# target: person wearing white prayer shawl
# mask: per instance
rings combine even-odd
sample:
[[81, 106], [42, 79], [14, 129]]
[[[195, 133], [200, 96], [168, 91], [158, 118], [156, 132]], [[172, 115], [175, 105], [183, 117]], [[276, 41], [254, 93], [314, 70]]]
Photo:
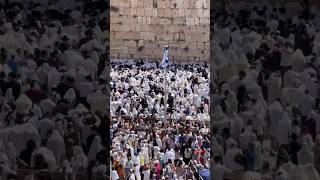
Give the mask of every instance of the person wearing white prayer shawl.
[[300, 75], [298, 75], [300, 74], [296, 72], [291, 69], [290, 69], [284, 73], [283, 78], [283, 87], [289, 87], [293, 84], [293, 80], [296, 79], [298, 79]]
[[280, 76], [279, 73], [272, 73], [270, 77], [267, 81], [268, 91], [268, 102], [272, 102], [278, 98], [282, 97], [281, 96], [281, 93], [282, 81]]
[[268, 133], [271, 135], [272, 135], [276, 134], [278, 122], [279, 121], [281, 120], [283, 113], [283, 109], [279, 101], [274, 101], [269, 107], [268, 109], [270, 117], [270, 124], [268, 129]]
[[75, 90], [72, 88], [70, 88], [70, 90], [69, 88], [63, 97], [63, 99], [67, 100], [70, 104], [71, 106], [75, 103], [76, 93], [75, 95]]
[[49, 137], [47, 141], [47, 148], [52, 151], [52, 152], [54, 155], [58, 165], [59, 167], [62, 164], [65, 157], [66, 153], [65, 145], [63, 137], [62, 138], [58, 131], [54, 130], [50, 136]]
[[287, 95], [290, 103], [294, 105], [298, 105], [297, 106], [300, 104], [300, 97], [304, 95], [306, 90], [306, 87], [297, 79], [296, 78], [293, 82], [292, 86], [288, 90]]
[[87, 100], [90, 105], [90, 109], [92, 112], [96, 112], [98, 111], [102, 112], [106, 111], [108, 102], [108, 97], [100, 91], [95, 91], [97, 92], [92, 93], [91, 92], [87, 98]]
[[238, 112], [238, 101], [236, 95], [233, 91], [228, 91], [227, 95], [226, 93], [226, 98], [225, 102], [227, 107], [226, 109], [226, 113], [229, 115], [233, 113], [234, 112]]
[[70, 162], [72, 167], [75, 171], [76, 172], [80, 172], [84, 169], [88, 167], [88, 160], [84, 153], [83, 154], [82, 148], [78, 146], [74, 146], [73, 153], [73, 155]]
[[244, 131], [240, 134], [239, 139], [239, 144], [240, 148], [244, 148], [248, 146], [249, 144], [254, 142], [256, 138], [256, 135], [253, 133], [251, 123], [252, 125], [252, 121], [250, 120], [248, 120], [247, 125], [244, 129]]
[[300, 98], [300, 102], [299, 100], [300, 104], [299, 105], [300, 107], [302, 116], [306, 116], [310, 114], [310, 110], [311, 111], [314, 109], [315, 101], [313, 97], [311, 97], [308, 90], [305, 90], [304, 96], [303, 94]]
[[315, 77], [316, 73], [317, 74], [312, 68], [304, 70], [302, 73], [301, 72], [299, 78], [300, 80], [308, 90], [311, 97], [312, 96], [313, 98], [317, 97], [318, 93], [317, 91], [318, 81]]
[[15, 105], [17, 109], [18, 112], [23, 114], [27, 114], [28, 112], [32, 107], [32, 102], [25, 94], [21, 94], [19, 98], [15, 101]]
[[7, 180], [9, 174], [16, 174], [16, 172], [10, 168], [10, 165], [8, 164], [9, 160], [7, 155], [4, 153], [0, 153], [0, 159], [1, 175], [1, 179], [6, 180]]
[[298, 49], [294, 52], [293, 57], [293, 62], [292, 60], [293, 69], [294, 71], [299, 73], [302, 72], [303, 68], [304, 68], [305, 62], [306, 61], [305, 57], [303, 53], [300, 49]]
[[310, 149], [307, 143], [305, 142], [303, 142], [302, 146], [298, 153], [297, 154], [298, 159], [298, 163], [302, 165], [305, 165], [309, 163], [314, 164], [314, 160], [313, 149]]
[[101, 151], [102, 149], [103, 151], [103, 147], [101, 143], [101, 139], [100, 136], [95, 136], [93, 141], [89, 149], [89, 151], [87, 157], [89, 161], [94, 161], [96, 158], [97, 153]]
[[54, 122], [48, 118], [45, 118], [39, 121], [38, 129], [39, 127], [39, 132], [41, 139], [45, 139], [47, 138], [47, 134], [49, 130], [53, 129], [55, 126]]
[[236, 112], [233, 112], [230, 116], [230, 132], [232, 132], [231, 135], [232, 135], [234, 139], [236, 139], [240, 136], [241, 132], [241, 131], [244, 127], [244, 124], [242, 119], [238, 116]]
[[226, 167], [232, 171], [231, 177], [232, 179], [243, 180], [244, 172], [243, 173], [244, 168], [239, 164], [234, 161], [235, 157], [240, 153], [241, 153], [241, 151], [238, 147], [237, 149], [237, 145], [235, 141], [231, 141], [230, 147], [231, 148], [227, 149], [225, 156], [224, 154], [224, 160]]
[[42, 100], [40, 103], [40, 108], [41, 108], [43, 113], [46, 114], [52, 114], [54, 109], [56, 106], [56, 104], [50, 99], [49, 98]]

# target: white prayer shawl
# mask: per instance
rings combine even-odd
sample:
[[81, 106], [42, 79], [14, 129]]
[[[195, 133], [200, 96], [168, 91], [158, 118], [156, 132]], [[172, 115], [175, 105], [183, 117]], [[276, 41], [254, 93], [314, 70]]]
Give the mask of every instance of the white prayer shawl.
[[305, 165], [309, 163], [314, 164], [314, 156], [312, 150], [309, 149], [311, 148], [309, 148], [307, 143], [305, 142], [303, 143], [301, 148], [297, 154], [298, 159], [298, 163], [302, 165]]
[[234, 112], [238, 112], [238, 101], [236, 95], [232, 90], [230, 93], [229, 91], [229, 94], [226, 99], [227, 109], [227, 114], [230, 114]]
[[224, 155], [224, 160], [226, 167], [232, 171], [243, 170], [243, 166], [242, 166], [234, 161], [235, 157], [240, 153], [240, 149], [236, 148], [232, 148], [227, 150], [225, 156]]
[[43, 119], [39, 121], [39, 125], [38, 126], [41, 139], [45, 139], [47, 136], [47, 134], [49, 130], [54, 128], [55, 126], [54, 122], [51, 120], [47, 118], [46, 118], [44, 119]]
[[320, 55], [320, 40], [319, 42], [320, 38], [320, 33], [318, 33], [315, 35], [315, 39], [317, 39], [313, 42], [314, 44], [312, 52], [315, 53], [318, 58]]
[[90, 76], [94, 79], [96, 76], [97, 69], [97, 65], [91, 60], [89, 59], [85, 59], [87, 60], [83, 61], [84, 65], [83, 66]]
[[280, 121], [282, 117], [283, 113], [283, 109], [279, 102], [277, 101], [274, 102], [270, 105], [268, 109], [269, 109], [270, 117], [270, 125], [269, 130], [268, 130], [270, 135], [272, 135], [276, 134], [277, 131], [278, 121]]
[[95, 161], [96, 159], [97, 152], [98, 154], [102, 149], [103, 151], [103, 147], [101, 143], [101, 139], [100, 136], [96, 136], [93, 141], [90, 147], [89, 151], [88, 156], [87, 155], [89, 161], [92, 161], [90, 160]]
[[93, 93], [89, 94], [89, 95], [87, 99], [88, 103], [90, 103], [90, 107], [92, 112], [100, 111], [101, 112], [105, 112], [107, 109], [107, 105], [109, 102], [108, 97], [106, 96], [100, 92], [97, 92]]
[[38, 71], [39, 83], [42, 85], [47, 85], [48, 83], [48, 74], [50, 70], [50, 65], [49, 67], [48, 63], [45, 63], [39, 67]]
[[317, 90], [318, 83], [316, 82], [317, 80], [316, 78], [312, 77], [311, 76], [309, 73], [316, 74], [316, 72], [310, 72], [307, 70], [305, 70], [300, 74], [299, 79], [308, 90], [310, 95], [314, 98], [315, 98], [319, 95], [317, 94], [318, 92], [318, 88]]
[[300, 97], [300, 104], [299, 104], [301, 108], [300, 108], [301, 110], [301, 114], [305, 116], [309, 115], [310, 113], [310, 111], [312, 111], [314, 107], [315, 103], [315, 99], [309, 95], [305, 94]]
[[43, 50], [47, 49], [49, 46], [51, 50], [52, 46], [52, 42], [51, 42], [46, 34], [43, 34], [40, 39], [39, 42], [39, 47]]
[[52, 114], [53, 111], [56, 105], [51, 99], [48, 98], [43, 100], [40, 102], [40, 108], [41, 108], [43, 113], [47, 113]]
[[230, 118], [230, 131], [234, 138], [238, 138], [239, 137], [244, 126], [244, 123], [242, 119], [238, 116], [236, 112], [233, 112]]
[[50, 137], [48, 139], [47, 144], [47, 148], [52, 151], [52, 152], [54, 155], [58, 165], [61, 165], [65, 157], [66, 153], [65, 145], [64, 140], [61, 136], [58, 131], [54, 130]]
[[292, 60], [293, 69], [294, 71], [299, 73], [303, 71], [305, 63], [306, 60], [304, 55], [302, 51], [299, 49], [297, 49], [293, 55], [293, 62]]
[[99, 43], [98, 43], [97, 39], [94, 39], [82, 45], [79, 50], [81, 51], [85, 50], [90, 51], [95, 48], [98, 48], [99, 47]]
[[291, 87], [293, 83], [293, 79], [294, 80], [299, 78], [299, 73], [296, 72], [291, 70], [289, 70], [285, 72], [283, 76], [283, 86], [286, 87]]
[[250, 63], [249, 65], [248, 60], [246, 56], [242, 54], [241, 54], [239, 58], [237, 60], [235, 64], [238, 72], [243, 71], [247, 72], [250, 66]]
[[234, 31], [231, 33], [232, 42], [238, 44], [240, 44], [242, 41], [242, 37], [240, 33], [240, 30], [238, 29]]
[[82, 14], [81, 12], [77, 10], [73, 10], [70, 14], [70, 17], [73, 19], [78, 21], [79, 22], [81, 20]]
[[25, 147], [25, 145], [29, 139], [33, 140], [37, 143], [40, 143], [40, 138], [37, 130], [31, 123], [27, 123], [25, 124], [13, 127], [9, 127], [0, 131], [0, 134], [2, 138], [4, 143], [7, 143], [12, 142], [14, 146], [16, 149], [17, 153], [20, 153]]
[[271, 19], [267, 24], [267, 26], [270, 30], [270, 32], [274, 32], [273, 33], [277, 31], [278, 30], [279, 22], [277, 20], [273, 19]]
[[57, 27], [50, 27], [46, 28], [45, 36], [46, 35], [47, 37], [50, 44], [52, 44], [52, 42], [55, 42], [57, 40], [58, 36]]
[[282, 97], [281, 96], [282, 82], [281, 77], [277, 76], [274, 74], [273, 73], [267, 83], [268, 85], [268, 102], [272, 102], [278, 98]]
[[61, 56], [61, 61], [64, 62], [64, 63], [68, 69], [75, 68], [77, 68], [77, 65], [79, 65], [79, 62], [83, 62], [84, 60], [84, 58], [77, 52], [72, 50], [68, 50], [64, 52]]
[[0, 64], [0, 71], [5, 73], [6, 75], [7, 77], [9, 73], [12, 72], [11, 68], [6, 64]]
[[71, 159], [71, 165], [75, 170], [79, 170], [80, 167], [85, 168], [88, 166], [88, 160], [84, 153], [83, 152], [81, 147], [79, 146], [74, 146], [73, 153], [73, 157]]
[[42, 118], [43, 115], [41, 109], [38, 105], [33, 105], [32, 112], [37, 118]]
[[290, 48], [286, 48], [288, 49], [283, 49], [281, 52], [281, 60], [280, 65], [283, 66], [287, 67], [292, 65], [293, 56], [292, 53], [293, 55], [293, 50]]
[[276, 134], [274, 134], [275, 138], [279, 141], [280, 144], [285, 144], [289, 143], [289, 133], [292, 126], [292, 122], [291, 120], [286, 113], [285, 114], [284, 112], [282, 117], [278, 123], [276, 127], [277, 129]]
[[240, 134], [239, 139], [239, 146], [242, 147], [248, 147], [246, 146], [250, 143], [253, 143], [255, 141], [256, 137], [256, 136], [252, 131], [252, 126], [247, 126], [246, 128], [245, 126], [244, 132]]
[[255, 161], [254, 168], [256, 171], [260, 171], [262, 169], [263, 163], [264, 159], [263, 161], [262, 147], [261, 143], [259, 141], [255, 140], [254, 143], [254, 147]]
[[17, 152], [12, 142], [9, 142], [6, 146], [6, 150], [5, 154], [6, 153], [8, 157], [8, 164], [12, 167], [16, 165], [16, 159], [18, 156]]
[[67, 100], [68, 102], [73, 104], [75, 100], [76, 96], [75, 92], [73, 88], [72, 88], [68, 89], [68, 90], [65, 94], [63, 98]]
[[[300, 97], [304, 94], [306, 89], [304, 85], [301, 84], [298, 88], [289, 88], [288, 91], [289, 102], [293, 105], [299, 105], [300, 103]], [[296, 82], [298, 82], [297, 80]]]
[[50, 67], [48, 74], [48, 88], [51, 89], [53, 87], [57, 87], [57, 85], [58, 85], [60, 81], [61, 73], [57, 71], [58, 70], [54, 67]]
[[318, 172], [314, 166], [315, 165], [308, 163], [310, 164], [306, 164], [303, 168], [304, 168], [304, 171], [309, 178], [309, 180], [316, 180], [320, 179], [320, 176]]
[[28, 98], [25, 94], [21, 94], [17, 100], [15, 101], [15, 105], [19, 113], [20, 112], [25, 112], [31, 109], [32, 107], [32, 102], [29, 97]]

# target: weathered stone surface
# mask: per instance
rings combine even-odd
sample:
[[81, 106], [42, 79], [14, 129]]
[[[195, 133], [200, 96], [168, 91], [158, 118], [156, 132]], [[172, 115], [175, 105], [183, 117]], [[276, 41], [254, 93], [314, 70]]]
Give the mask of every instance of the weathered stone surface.
[[210, 56], [209, 28], [210, 20], [210, 1], [208, 0], [121, 0], [111, 0], [110, 4], [118, 10], [111, 13], [110, 27], [111, 53], [111, 57], [116, 57], [145, 58], [157, 60], [161, 59], [163, 54], [159, 49], [163, 48], [168, 40], [170, 49], [169, 56], [173, 61], [186, 60], [197, 60], [208, 61]]
[[149, 40], [154, 41], [155, 39], [155, 33], [151, 32], [140, 32], [140, 39], [145, 40]]

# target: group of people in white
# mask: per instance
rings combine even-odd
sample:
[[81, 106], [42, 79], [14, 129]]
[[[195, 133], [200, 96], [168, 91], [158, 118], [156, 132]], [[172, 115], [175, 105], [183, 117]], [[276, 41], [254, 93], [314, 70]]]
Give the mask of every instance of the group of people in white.
[[[67, 1], [57, 0], [53, 1], [41, 0], [26, 1], [22, 0], [8, 1], [2, 0], [0, 6], [0, 95], [0, 179], [17, 179], [21, 178], [30, 179], [34, 178], [55, 179], [67, 178], [68, 173], [71, 177], [78, 173], [82, 179], [89, 179], [97, 174], [102, 177], [107, 175], [107, 151], [109, 131], [106, 122], [108, 104], [105, 61], [107, 60], [107, 47], [108, 39], [106, 15], [107, 9], [100, 7], [108, 1], [83, 1], [73, 0]], [[51, 174], [61, 172], [67, 177], [56, 177]], [[38, 171], [46, 171], [52, 173], [37, 174]]]
[[213, 141], [214, 145], [213, 154], [213, 177], [218, 180], [225, 178], [233, 180], [255, 179], [280, 180], [298, 179], [313, 180], [320, 179], [319, 173], [320, 167], [319, 140], [320, 136], [319, 90], [319, 34], [320, 23], [319, 8], [305, 1], [299, 3], [289, 2], [271, 4], [268, 0], [255, 2], [235, 1], [226, 1], [224, 5], [214, 11], [214, 32], [212, 39], [214, 55], [212, 59], [214, 64], [212, 84], [214, 88], [212, 96], [211, 108], [213, 108]]
[[111, 161], [111, 179], [149, 180], [152, 179], [192, 179], [197, 178], [210, 179], [210, 175], [209, 171], [210, 165], [209, 106], [209, 67], [206, 63], [200, 64], [185, 63], [177, 64], [170, 64], [166, 68], [161, 68], [158, 63], [144, 61], [126, 60], [114, 60], [111, 64], [111, 105], [110, 110], [112, 118], [110, 132], [112, 140]]

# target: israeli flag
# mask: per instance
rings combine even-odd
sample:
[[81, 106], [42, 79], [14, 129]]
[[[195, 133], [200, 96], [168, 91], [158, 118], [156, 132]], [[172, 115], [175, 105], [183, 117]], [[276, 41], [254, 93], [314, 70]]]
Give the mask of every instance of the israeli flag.
[[169, 64], [169, 62], [168, 53], [169, 52], [168, 48], [169, 50], [168, 45], [166, 45], [164, 51], [162, 62], [161, 61], [160, 67], [163, 67], [161, 68], [168, 66]]

